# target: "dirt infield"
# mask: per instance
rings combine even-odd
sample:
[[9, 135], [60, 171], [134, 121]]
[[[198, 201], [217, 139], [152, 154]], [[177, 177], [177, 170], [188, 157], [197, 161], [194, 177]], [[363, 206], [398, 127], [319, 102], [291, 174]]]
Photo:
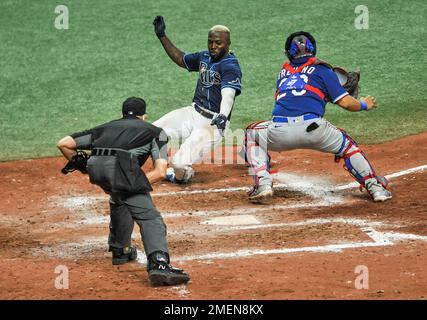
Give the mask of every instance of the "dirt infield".
[[[3, 199], [0, 204], [0, 299], [9, 299], [427, 299], [427, 133], [384, 144], [363, 147], [378, 173], [391, 176], [392, 200], [384, 203], [374, 203], [352, 183], [351, 177], [329, 155], [308, 151], [297, 151], [273, 155], [277, 188], [272, 203], [264, 205], [250, 204], [243, 189], [251, 183], [245, 165], [197, 165], [194, 184], [181, 186], [164, 183], [154, 186], [153, 199], [168, 225], [168, 237], [173, 264], [189, 272], [193, 278], [187, 285], [152, 289], [148, 283], [143, 252], [139, 252], [138, 262], [112, 267], [107, 243], [108, 227], [108, 197], [98, 188], [89, 184], [87, 176], [76, 173], [65, 176], [59, 174], [65, 160], [54, 158], [0, 163], [0, 191]], [[54, 273], [57, 266], [65, 266], [69, 273], [69, 289], [56, 289], [55, 280], [64, 273]], [[360, 267], [365, 271], [364, 288], [357, 288]], [[134, 229], [135, 245], [142, 250], [138, 229]]]

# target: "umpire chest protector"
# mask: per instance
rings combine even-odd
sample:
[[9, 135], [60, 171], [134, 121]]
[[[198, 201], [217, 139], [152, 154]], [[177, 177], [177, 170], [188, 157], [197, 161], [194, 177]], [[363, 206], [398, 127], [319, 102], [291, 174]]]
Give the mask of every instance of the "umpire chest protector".
[[132, 149], [135, 149], [151, 143], [155, 139], [159, 139], [161, 129], [154, 126], [141, 120], [133, 118], [125, 119], [127, 118], [113, 121], [95, 128], [92, 131], [92, 155], [88, 161], [87, 169], [89, 174], [90, 182], [99, 186], [108, 192], [141, 193], [146, 193], [152, 191], [150, 183], [141, 168], [141, 166], [148, 157], [148, 154], [142, 157], [132, 153]]

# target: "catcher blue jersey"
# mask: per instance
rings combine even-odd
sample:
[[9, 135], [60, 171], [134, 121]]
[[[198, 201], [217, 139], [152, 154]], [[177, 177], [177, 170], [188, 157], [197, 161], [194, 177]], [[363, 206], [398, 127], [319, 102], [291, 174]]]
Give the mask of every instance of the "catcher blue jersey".
[[217, 113], [220, 113], [221, 93], [221, 89], [228, 87], [232, 88], [236, 90], [236, 96], [241, 93], [241, 83], [242, 73], [237, 58], [231, 53], [226, 55], [218, 61], [214, 62], [212, 61], [208, 51], [199, 52], [185, 55], [184, 54], [183, 61], [188, 71], [199, 71], [199, 75], [193, 100], [198, 106], [203, 107]]
[[348, 94], [346, 90], [341, 85], [336, 74], [331, 69], [324, 65], [320, 64], [314, 64], [316, 58], [305, 58], [297, 64], [291, 64], [285, 63], [279, 75], [276, 87], [275, 104], [272, 115], [275, 116], [294, 117], [309, 113], [318, 114], [321, 118], [325, 112], [325, 107], [328, 100], [334, 103]]

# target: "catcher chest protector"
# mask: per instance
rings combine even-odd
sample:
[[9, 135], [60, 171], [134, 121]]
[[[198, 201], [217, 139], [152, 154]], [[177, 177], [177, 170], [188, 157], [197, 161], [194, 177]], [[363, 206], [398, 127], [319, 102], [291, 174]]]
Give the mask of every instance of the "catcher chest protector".
[[99, 149], [93, 149], [92, 153], [93, 155], [89, 158], [87, 168], [91, 183], [99, 186], [103, 189], [108, 192], [139, 193], [146, 193], [152, 191], [152, 188], [147, 178], [142, 170], [141, 170], [137, 156], [126, 150], [118, 149], [101, 148]]

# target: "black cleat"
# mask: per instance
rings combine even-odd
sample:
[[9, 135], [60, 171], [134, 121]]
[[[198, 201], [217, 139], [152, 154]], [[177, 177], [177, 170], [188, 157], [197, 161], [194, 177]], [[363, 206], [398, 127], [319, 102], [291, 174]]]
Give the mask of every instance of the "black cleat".
[[169, 264], [169, 256], [166, 252], [156, 251], [149, 255], [148, 260], [147, 267], [150, 281], [152, 286], [178, 285], [186, 283], [190, 280], [190, 276], [182, 270], [174, 267]]
[[112, 251], [112, 264], [115, 265], [119, 265], [124, 264], [128, 262], [136, 260], [137, 256], [137, 252], [136, 248], [131, 247], [119, 248], [114, 248], [110, 247], [109, 251]]

